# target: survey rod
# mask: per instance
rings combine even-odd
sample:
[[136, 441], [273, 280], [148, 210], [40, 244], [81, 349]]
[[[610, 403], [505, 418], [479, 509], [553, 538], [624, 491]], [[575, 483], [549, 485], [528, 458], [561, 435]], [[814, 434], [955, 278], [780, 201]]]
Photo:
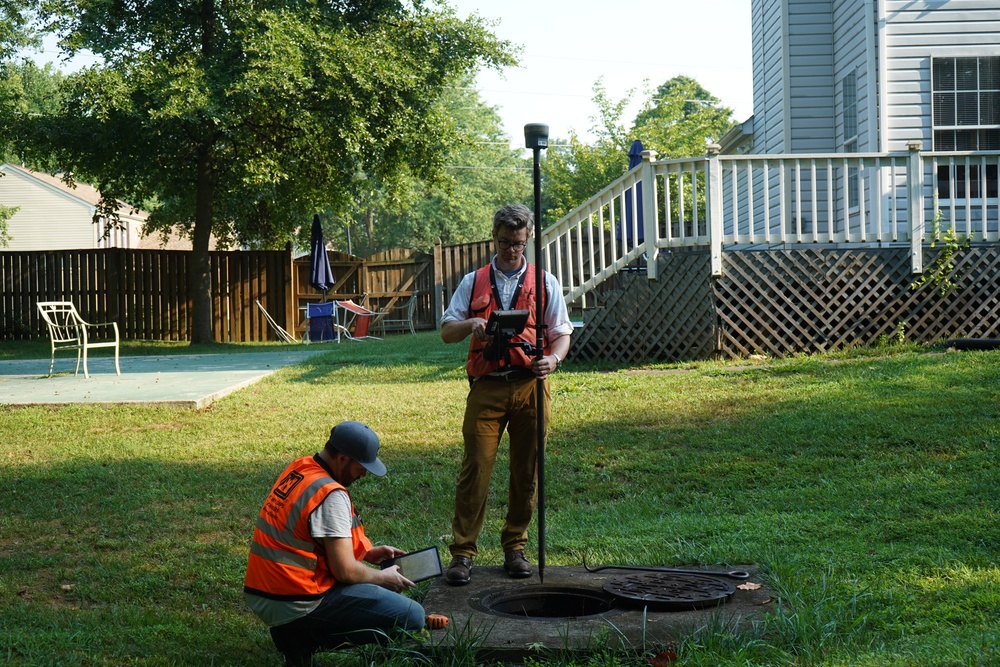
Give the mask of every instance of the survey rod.
[[[547, 149], [549, 125], [534, 123], [524, 126], [526, 148], [531, 149], [533, 153], [534, 227], [535, 297], [535, 320], [536, 332], [535, 353], [536, 359], [540, 360], [544, 355], [545, 328], [542, 296], [544, 288], [543, 273], [541, 269], [541, 198], [540, 151]], [[538, 545], [538, 569], [540, 583], [544, 583], [545, 552], [545, 422], [544, 379], [536, 378], [537, 473]]]

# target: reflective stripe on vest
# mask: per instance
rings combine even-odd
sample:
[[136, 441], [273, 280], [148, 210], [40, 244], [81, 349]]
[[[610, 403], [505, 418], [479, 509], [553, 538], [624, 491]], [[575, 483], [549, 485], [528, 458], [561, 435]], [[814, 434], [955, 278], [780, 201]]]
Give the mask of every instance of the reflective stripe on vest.
[[[309, 536], [308, 517], [332, 492], [341, 489], [346, 491], [314, 457], [303, 457], [292, 462], [279, 477], [261, 510], [256, 524], [248, 562], [245, 584], [245, 591], [266, 597], [292, 600], [313, 599], [319, 597], [336, 583], [326, 561], [322, 546]], [[360, 561], [372, 546], [365, 536], [363, 526], [352, 505], [352, 547], [356, 558]]]
[[[524, 330], [512, 338], [512, 342], [527, 342], [534, 346], [536, 342], [535, 265], [528, 263], [525, 272], [521, 289], [517, 293], [516, 298], [509, 306], [509, 310], [527, 310], [529, 314]], [[490, 313], [503, 308], [493, 287], [493, 267], [492, 263], [477, 270], [470, 300], [470, 316], [489, 319]], [[482, 353], [488, 343], [473, 336], [471, 341], [467, 358], [467, 373], [472, 378], [477, 378], [490, 373], [506, 369], [505, 364], [500, 361], [487, 361]], [[532, 358], [519, 346], [510, 348], [511, 368], [530, 368]], [[544, 343], [543, 354], [550, 354], [550, 345], [546, 336]], [[480, 304], [486, 304], [481, 308], [473, 309]]]

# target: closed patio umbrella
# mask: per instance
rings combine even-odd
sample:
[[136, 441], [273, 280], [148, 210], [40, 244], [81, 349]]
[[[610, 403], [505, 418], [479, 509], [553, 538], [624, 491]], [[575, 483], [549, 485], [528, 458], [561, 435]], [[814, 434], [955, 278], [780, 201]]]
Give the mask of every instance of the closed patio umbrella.
[[[644, 238], [642, 201], [642, 184], [638, 182], [635, 186], [635, 208], [633, 212], [633, 199], [631, 189], [625, 192], [625, 219], [623, 223], [623, 231], [619, 237], [631, 240], [629, 248], [643, 242]], [[628, 154], [629, 161], [627, 169], [632, 170], [640, 165], [642, 160], [641, 155], [644, 149], [641, 140], [634, 140]], [[635, 238], [630, 238], [633, 226], [634, 219], [637, 228]]]
[[309, 284], [323, 293], [325, 299], [327, 291], [333, 286], [335, 281], [326, 250], [324, 234], [318, 213], [314, 218], [312, 225], [311, 234], [310, 277]]

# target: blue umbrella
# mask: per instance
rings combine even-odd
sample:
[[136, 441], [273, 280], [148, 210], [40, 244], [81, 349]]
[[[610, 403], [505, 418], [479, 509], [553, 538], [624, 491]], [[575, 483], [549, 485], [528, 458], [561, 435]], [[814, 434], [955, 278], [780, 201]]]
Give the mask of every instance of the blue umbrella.
[[[635, 210], [637, 225], [637, 232], [636, 237], [630, 247], [643, 242], [644, 238], [642, 201], [642, 183], [636, 183], [635, 192], [636, 201]], [[625, 191], [625, 217], [622, 236], [627, 239], [633, 227], [633, 207], [631, 189]], [[627, 169], [631, 170], [641, 165], [643, 146], [641, 140], [635, 140], [628, 153], [629, 161]]]
[[309, 284], [324, 294], [333, 286], [335, 281], [326, 250], [324, 234], [318, 213], [314, 218], [312, 225], [311, 235], [310, 277]]

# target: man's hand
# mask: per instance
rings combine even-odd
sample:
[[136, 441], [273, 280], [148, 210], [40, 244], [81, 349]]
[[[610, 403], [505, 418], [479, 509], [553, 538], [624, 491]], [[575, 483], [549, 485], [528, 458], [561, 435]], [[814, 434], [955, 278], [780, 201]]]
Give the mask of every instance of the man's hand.
[[379, 585], [387, 589], [398, 593], [404, 590], [415, 587], [415, 583], [411, 581], [402, 575], [398, 566], [394, 565], [384, 570], [379, 571], [382, 576], [382, 581], [379, 582]]
[[531, 369], [537, 378], [543, 379], [558, 369], [558, 361], [556, 357], [552, 355], [547, 355], [540, 358], [536, 357], [532, 358]]
[[459, 342], [467, 338], [470, 334], [478, 340], [483, 341], [487, 340], [486, 328], [487, 320], [479, 317], [473, 317], [466, 320], [458, 321], [450, 321], [442, 323], [441, 330], [441, 336], [443, 341], [447, 343], [452, 343]]
[[[383, 570], [372, 568], [355, 559], [351, 539], [346, 537], [323, 537], [322, 540], [329, 569], [338, 583], [352, 584], [363, 583], [372, 583], [392, 591], [397, 592], [414, 587], [414, 583], [403, 576], [395, 565]], [[404, 551], [388, 546], [378, 546], [368, 551], [365, 556], [365, 561], [374, 564], [397, 555], [404, 555]]]
[[365, 554], [364, 561], [374, 564], [379, 564], [386, 560], [400, 556], [405, 555], [406, 552], [394, 547], [386, 545], [382, 545], [374, 547]]
[[537, 378], [543, 379], [557, 370], [560, 359], [565, 359], [569, 349], [571, 338], [568, 334], [562, 334], [553, 339], [550, 343], [550, 354], [540, 357], [533, 357], [531, 364], [531, 369]]

